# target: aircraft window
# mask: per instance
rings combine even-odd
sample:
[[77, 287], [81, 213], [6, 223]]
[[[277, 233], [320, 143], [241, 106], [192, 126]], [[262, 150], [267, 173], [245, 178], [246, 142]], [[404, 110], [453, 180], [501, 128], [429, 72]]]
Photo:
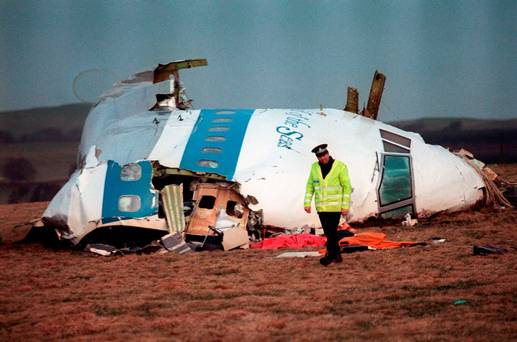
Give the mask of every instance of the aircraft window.
[[379, 190], [380, 207], [394, 203], [409, 199], [412, 197], [412, 187], [410, 163], [410, 158], [406, 156], [384, 155], [384, 161], [382, 178]]
[[212, 123], [225, 123], [232, 122], [233, 120], [233, 118], [217, 118], [213, 120], [212, 119]]
[[135, 163], [125, 164], [121, 169], [120, 176], [121, 181], [137, 181], [141, 178], [142, 174], [142, 171], [140, 165]]
[[200, 201], [198, 206], [199, 208], [212, 209], [214, 208], [216, 198], [214, 196], [210, 196], [206, 195], [204, 197], [203, 195]]
[[241, 204], [236, 202], [237, 201], [228, 201], [227, 204], [226, 209], [226, 213], [231, 216], [234, 216], [238, 218], [242, 218], [244, 212], [244, 208]]
[[221, 153], [222, 151], [222, 149], [218, 147], [204, 147], [203, 149], [202, 147], [202, 152], [205, 153]]
[[413, 205], [408, 205], [402, 207], [385, 212], [381, 214], [381, 217], [385, 219], [392, 218], [400, 218], [402, 217], [408, 213], [413, 214]]
[[385, 140], [383, 140], [383, 144], [384, 150], [385, 152], [402, 153], [409, 153], [409, 150], [399, 146], [391, 143]]
[[380, 129], [380, 133], [382, 138], [389, 141], [393, 142], [399, 145], [406, 146], [404, 147], [410, 148], [411, 144], [411, 139], [401, 136], [397, 134]]
[[122, 212], [136, 212], [140, 210], [141, 206], [141, 201], [139, 196], [137, 195], [124, 195], [119, 197], [118, 206], [119, 211]]
[[208, 129], [209, 132], [225, 132], [229, 130], [229, 127], [227, 126], [213, 126]]
[[228, 201], [227, 204], [226, 209], [226, 213], [231, 216], [235, 216], [235, 205], [238, 203], [234, 201]]
[[226, 138], [222, 136], [209, 136], [205, 138], [205, 141], [226, 141]]
[[198, 165], [203, 167], [214, 168], [214, 169], [218, 167], [219, 165], [220, 164], [216, 161], [212, 160], [199, 160], [198, 163]]
[[235, 111], [221, 110], [222, 111], [217, 111], [216, 114], [222, 115], [231, 114], [235, 114]]

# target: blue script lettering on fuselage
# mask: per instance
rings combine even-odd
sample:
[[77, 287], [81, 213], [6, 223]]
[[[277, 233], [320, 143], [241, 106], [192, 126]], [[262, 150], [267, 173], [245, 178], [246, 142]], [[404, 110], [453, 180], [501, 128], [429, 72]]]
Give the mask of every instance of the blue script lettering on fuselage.
[[305, 135], [301, 131], [304, 129], [311, 127], [308, 122], [312, 113], [303, 111], [297, 111], [293, 110], [285, 113], [286, 116], [284, 120], [282, 125], [276, 127], [276, 132], [280, 134], [278, 139], [277, 146], [283, 148], [292, 149], [293, 144], [296, 140], [301, 141]]

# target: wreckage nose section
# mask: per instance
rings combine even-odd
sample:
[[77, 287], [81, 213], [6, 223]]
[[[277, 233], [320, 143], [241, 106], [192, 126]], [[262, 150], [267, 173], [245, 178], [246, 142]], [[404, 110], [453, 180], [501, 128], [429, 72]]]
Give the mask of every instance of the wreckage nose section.
[[416, 203], [417, 213], [419, 217], [426, 217], [434, 213], [444, 211], [455, 211], [470, 208], [484, 197], [483, 189], [485, 185], [482, 178], [473, 167], [469, 165], [466, 161], [450, 152], [441, 146], [424, 144], [415, 144], [413, 153], [413, 157], [415, 172]]

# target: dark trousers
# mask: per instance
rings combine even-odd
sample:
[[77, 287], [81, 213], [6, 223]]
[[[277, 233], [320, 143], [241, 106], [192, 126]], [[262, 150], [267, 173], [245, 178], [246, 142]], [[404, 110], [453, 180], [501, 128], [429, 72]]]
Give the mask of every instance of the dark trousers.
[[324, 233], [327, 238], [327, 242], [326, 244], [327, 250], [327, 254], [330, 258], [334, 258], [336, 256], [340, 253], [338, 242], [337, 231], [341, 214], [340, 212], [318, 212], [318, 214]]

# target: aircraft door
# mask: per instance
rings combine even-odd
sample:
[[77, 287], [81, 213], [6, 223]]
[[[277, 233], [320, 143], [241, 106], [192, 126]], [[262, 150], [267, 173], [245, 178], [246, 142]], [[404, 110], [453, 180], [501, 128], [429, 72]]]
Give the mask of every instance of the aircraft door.
[[388, 131], [380, 130], [383, 146], [385, 152], [381, 154], [381, 176], [377, 190], [378, 198], [379, 213], [382, 218], [399, 218], [408, 213], [415, 214], [415, 202], [414, 179], [412, 167], [412, 159], [410, 153], [411, 141], [410, 139]]

